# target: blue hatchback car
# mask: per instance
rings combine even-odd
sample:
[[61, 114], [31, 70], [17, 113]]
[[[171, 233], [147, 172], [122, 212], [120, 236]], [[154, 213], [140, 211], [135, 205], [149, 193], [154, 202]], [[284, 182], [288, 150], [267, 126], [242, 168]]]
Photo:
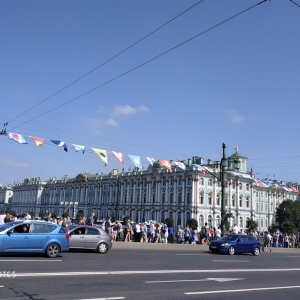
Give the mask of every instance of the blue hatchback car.
[[214, 253], [227, 253], [231, 255], [233, 255], [237, 253], [251, 253], [256, 256], [259, 255], [260, 251], [260, 243], [255, 237], [246, 235], [233, 234], [229, 234], [224, 237], [220, 239], [212, 241], [209, 246], [209, 250], [213, 252]]
[[66, 230], [59, 225], [43, 221], [13, 221], [0, 226], [0, 253], [45, 253], [48, 257], [53, 258], [58, 256], [60, 252], [64, 252], [69, 250], [69, 235]]

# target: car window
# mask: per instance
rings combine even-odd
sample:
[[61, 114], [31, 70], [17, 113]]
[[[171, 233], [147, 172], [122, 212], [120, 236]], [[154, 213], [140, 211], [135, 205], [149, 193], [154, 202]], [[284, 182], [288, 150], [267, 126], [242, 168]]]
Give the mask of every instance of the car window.
[[256, 238], [252, 236], [248, 236], [249, 241], [253, 241], [251, 242], [256, 241], [258, 240]]
[[16, 226], [13, 228], [13, 232], [19, 234], [17, 233], [24, 234], [28, 234], [30, 230], [30, 224], [23, 224]]
[[32, 224], [31, 229], [31, 233], [49, 233], [49, 230], [47, 224]]
[[247, 242], [248, 241], [248, 237], [246, 236], [243, 236], [239, 237], [239, 240], [242, 242]]
[[58, 226], [52, 225], [47, 224], [47, 225], [49, 232], [50, 232], [54, 231], [57, 227]]
[[87, 228], [87, 234], [90, 235], [100, 235], [100, 232], [95, 228]]
[[78, 235], [79, 234], [80, 235], [85, 234], [86, 230], [86, 228], [82, 227], [84, 228], [78, 228], [74, 230], [73, 230], [72, 234]]

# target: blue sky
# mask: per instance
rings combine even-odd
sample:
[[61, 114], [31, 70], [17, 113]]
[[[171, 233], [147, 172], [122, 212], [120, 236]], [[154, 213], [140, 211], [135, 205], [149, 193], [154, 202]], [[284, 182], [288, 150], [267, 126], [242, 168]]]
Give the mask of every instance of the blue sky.
[[[107, 173], [114, 169], [124, 167], [115, 158], [109, 155], [107, 168], [89, 148], [93, 147], [125, 153], [125, 170], [134, 166], [126, 154], [141, 155], [143, 165], [147, 168], [146, 156], [170, 160], [181, 160], [196, 156], [219, 161], [222, 155], [222, 143], [227, 144], [226, 155], [233, 155], [235, 146], [239, 146], [239, 153], [248, 158], [248, 170], [252, 167], [257, 178], [268, 178], [286, 181], [300, 182], [300, 165], [299, 142], [297, 138], [299, 114], [300, 76], [300, 41], [299, 37], [300, 19], [300, 1], [279, 0], [267, 1], [208, 31], [207, 30], [260, 2], [249, 0], [205, 0], [111, 61], [98, 68], [102, 64], [195, 4], [200, 1], [155, 0], [149, 1], [30, 1], [3, 0], [1, 4], [0, 17], [1, 44], [0, 83], [0, 126], [9, 121], [7, 131], [22, 134], [29, 143], [25, 145], [19, 144], [4, 136], [0, 136], [0, 182], [4, 185], [34, 177], [45, 179], [55, 176], [60, 179], [64, 174], [74, 178], [78, 172]], [[43, 137], [46, 141], [42, 147], [37, 147], [27, 136]], [[49, 141], [60, 140], [66, 142], [69, 149], [67, 153]], [[87, 146], [85, 154], [75, 152], [72, 143]], [[64, 88], [97, 67], [97, 69], [68, 88]], [[163, 55], [167, 51], [197, 35], [199, 36]], [[162, 55], [142, 66], [145, 62]]]

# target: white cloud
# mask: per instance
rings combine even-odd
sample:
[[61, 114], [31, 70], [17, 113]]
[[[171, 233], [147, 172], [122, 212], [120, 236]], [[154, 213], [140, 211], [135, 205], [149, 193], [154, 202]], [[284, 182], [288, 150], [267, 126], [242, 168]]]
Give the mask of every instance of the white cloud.
[[227, 116], [231, 122], [236, 123], [241, 123], [245, 121], [246, 119], [247, 118], [241, 115], [241, 114], [234, 110], [231, 110], [227, 111]]
[[26, 168], [30, 166], [26, 163], [21, 162], [10, 159], [8, 159], [0, 158], [0, 164], [4, 165], [13, 166], [11, 167]]
[[113, 110], [112, 115], [116, 116], [127, 115], [134, 115], [134, 114], [147, 112], [150, 110], [144, 105], [142, 105], [136, 108], [129, 105], [116, 105]]
[[[106, 107], [99, 105], [97, 113], [97, 114], [102, 116], [98, 118], [97, 117], [91, 118], [88, 120], [89, 125], [91, 129], [94, 133], [99, 133], [104, 126], [116, 127], [119, 125], [118, 118], [122, 117], [123, 116], [130, 116], [135, 115], [139, 113], [145, 113], [150, 111], [149, 108], [144, 105], [142, 105], [136, 108], [129, 105], [115, 105], [112, 111], [110, 113], [109, 111]], [[107, 118], [104, 117], [107, 116]]]

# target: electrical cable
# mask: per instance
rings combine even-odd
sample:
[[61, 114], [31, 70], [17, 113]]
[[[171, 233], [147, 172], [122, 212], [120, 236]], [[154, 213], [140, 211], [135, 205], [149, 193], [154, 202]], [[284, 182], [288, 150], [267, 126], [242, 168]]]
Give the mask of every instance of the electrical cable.
[[291, 2], [300, 8], [300, 5], [293, 1], [294, 0], [288, 0]]
[[68, 88], [97, 70], [105, 65], [111, 61], [127, 51], [147, 38], [164, 27], [184, 14], [201, 3], [205, 1], [206, 0], [201, 0], [187, 9], [182, 12], [154, 30], [149, 33], [145, 36], [118, 53], [107, 60], [93, 69], [83, 75], [63, 88], [46, 98], [17, 116], [10, 120], [9, 122], [11, 122], [40, 105]]
[[86, 92], [55, 107], [49, 110], [44, 113], [37, 116], [10, 129], [14, 129], [19, 127], [32, 121], [43, 116], [60, 108], [68, 104], [73, 102], [78, 99], [89, 94], [94, 91], [107, 85], [117, 80], [142, 67], [159, 58], [180, 47], [184, 45], [198, 37], [214, 29], [235, 18], [263, 3], [269, 0], [264, 0], [238, 13], [233, 16], [226, 19], [194, 36], [175, 46], [167, 50], [139, 65], [113, 78]]

